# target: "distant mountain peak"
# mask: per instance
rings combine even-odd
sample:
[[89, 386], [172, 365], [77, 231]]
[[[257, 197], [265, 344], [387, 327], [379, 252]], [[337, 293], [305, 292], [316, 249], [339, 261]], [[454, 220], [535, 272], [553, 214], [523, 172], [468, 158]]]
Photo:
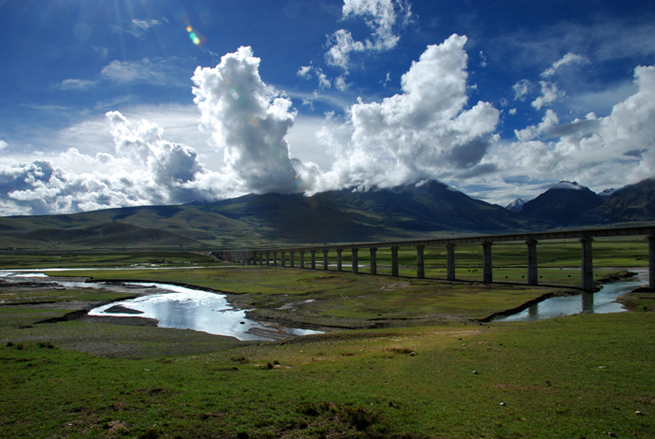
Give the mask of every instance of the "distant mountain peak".
[[612, 195], [616, 193], [631, 186], [627, 185], [620, 188], [609, 188], [604, 190], [597, 194], [604, 200], [606, 200]]
[[588, 187], [579, 184], [575, 181], [571, 182], [567, 181], [561, 181], [559, 182], [554, 184], [549, 187], [549, 191], [551, 189], [570, 189], [575, 190], [588, 189]]
[[508, 210], [513, 212], [517, 212], [521, 211], [522, 207], [527, 202], [521, 198], [518, 198], [506, 206], [504, 207]]

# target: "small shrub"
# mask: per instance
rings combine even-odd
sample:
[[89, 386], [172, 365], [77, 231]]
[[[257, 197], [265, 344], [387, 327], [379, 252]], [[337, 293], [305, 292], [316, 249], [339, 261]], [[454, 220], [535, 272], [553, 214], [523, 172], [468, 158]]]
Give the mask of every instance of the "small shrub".
[[359, 431], [366, 430], [370, 426], [380, 420], [380, 416], [379, 413], [372, 411], [359, 407], [346, 407], [342, 412], [346, 420], [354, 427]]

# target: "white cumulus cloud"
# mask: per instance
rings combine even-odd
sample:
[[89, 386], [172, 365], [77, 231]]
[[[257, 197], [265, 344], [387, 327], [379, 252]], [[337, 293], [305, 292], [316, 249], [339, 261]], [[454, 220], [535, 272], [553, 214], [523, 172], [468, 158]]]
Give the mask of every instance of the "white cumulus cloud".
[[276, 192], [281, 193], [298, 192], [299, 180], [289, 155], [289, 146], [285, 137], [293, 124], [297, 113], [292, 107], [291, 100], [282, 96], [271, 86], [264, 83], [259, 74], [260, 59], [254, 57], [251, 47], [240, 47], [237, 52], [226, 54], [215, 68], [197, 68], [193, 77], [195, 102], [201, 112], [203, 125], [213, 131], [216, 144], [223, 151], [225, 170], [237, 180], [244, 190], [256, 193]]
[[330, 47], [325, 56], [329, 64], [348, 70], [350, 63], [350, 54], [354, 52], [373, 51], [379, 52], [391, 50], [396, 46], [400, 37], [396, 33], [396, 29], [404, 27], [412, 20], [411, 6], [408, 2], [401, 0], [345, 0], [342, 9], [343, 19], [354, 18], [362, 18], [371, 32], [371, 37], [362, 42], [354, 39], [350, 31], [343, 29], [338, 30], [327, 39]]
[[540, 110], [543, 106], [548, 105], [554, 102], [562, 96], [563, 92], [559, 91], [556, 84], [544, 81], [540, 81], [541, 89], [541, 96], [537, 97], [531, 104], [535, 109]]
[[[559, 125], [555, 114], [549, 110], [541, 123], [536, 127], [528, 127], [526, 132], [517, 134], [518, 142], [498, 142], [491, 147], [485, 161], [496, 165], [499, 178], [506, 181], [542, 182], [546, 181], [573, 180], [590, 187], [603, 188], [637, 182], [645, 178], [652, 178], [655, 173], [655, 66], [640, 66], [635, 68], [634, 77], [639, 91], [613, 107], [611, 114], [600, 118], [591, 112], [585, 119], [577, 119], [570, 123]], [[553, 140], [546, 142], [533, 139], [536, 135], [547, 132]]]
[[554, 75], [559, 68], [565, 65], [572, 64], [580, 64], [589, 63], [588, 59], [582, 56], [570, 52], [565, 55], [559, 60], [553, 63], [552, 67], [548, 69], [541, 74], [542, 77], [548, 77]]
[[442, 44], [430, 46], [401, 78], [402, 93], [386, 98], [381, 102], [365, 103], [361, 101], [351, 107], [345, 125], [328, 118], [319, 135], [319, 142], [337, 158], [332, 169], [323, 175], [314, 190], [354, 186], [364, 189], [375, 186], [388, 187], [426, 177], [441, 178], [463, 173], [488, 172], [491, 167], [481, 168], [477, 167], [493, 140], [492, 134], [498, 122], [499, 112], [488, 103], [480, 102], [466, 110], [467, 55], [463, 48], [467, 40], [465, 36], [453, 35]]

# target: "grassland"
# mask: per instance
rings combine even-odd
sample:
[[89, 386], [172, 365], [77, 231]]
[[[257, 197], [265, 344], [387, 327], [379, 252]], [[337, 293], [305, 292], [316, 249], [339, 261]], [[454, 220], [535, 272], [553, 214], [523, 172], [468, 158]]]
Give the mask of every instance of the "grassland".
[[[63, 272], [58, 275], [92, 276], [96, 279], [133, 279], [185, 283], [230, 292], [232, 302], [254, 308], [261, 319], [291, 320], [325, 327], [359, 328], [267, 343], [249, 343], [192, 331], [78, 320], [36, 323], [66, 315], [82, 301], [94, 303], [115, 298], [102, 291], [43, 289], [38, 292], [1, 296], [0, 317], [0, 437], [269, 438], [556, 438], [653, 437], [655, 433], [655, 318], [652, 293], [641, 292], [630, 313], [574, 316], [531, 323], [480, 323], [477, 319], [546, 294], [564, 294], [579, 282], [579, 243], [564, 242], [561, 246], [539, 246], [541, 282], [563, 287], [530, 287], [519, 284], [525, 272], [524, 248], [494, 245], [494, 278], [504, 283], [491, 286], [481, 284], [481, 252], [475, 246], [458, 248], [458, 282], [414, 278], [411, 249], [400, 255], [407, 277], [376, 276], [282, 268], [236, 266], [206, 259], [203, 255], [166, 254], [54, 255], [0, 262], [7, 268], [56, 266], [58, 255], [67, 267], [166, 266], [166, 271], [142, 268]], [[594, 241], [594, 256], [599, 278], [619, 267], [640, 267], [648, 260], [645, 243], [639, 240]], [[445, 249], [426, 249], [427, 277], [445, 278]], [[388, 264], [382, 251], [377, 263]], [[367, 261], [360, 251], [360, 264]]]

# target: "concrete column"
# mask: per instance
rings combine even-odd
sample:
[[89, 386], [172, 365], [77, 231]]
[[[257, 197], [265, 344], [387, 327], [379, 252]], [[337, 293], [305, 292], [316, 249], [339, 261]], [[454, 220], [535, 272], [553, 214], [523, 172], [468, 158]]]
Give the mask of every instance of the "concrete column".
[[302, 269], [306, 268], [304, 266], [304, 256], [305, 252], [303, 251], [301, 251], [299, 252], [300, 256], [300, 268]]
[[526, 240], [527, 248], [527, 281], [528, 285], [538, 285], [538, 274], [537, 251], [537, 240]]
[[582, 287], [583, 291], [588, 292], [593, 292], [593, 268], [592, 247], [592, 243], [593, 239], [590, 237], [585, 237], [580, 240], [582, 247], [581, 261], [582, 279]]
[[446, 244], [447, 252], [447, 280], [451, 280], [451, 281], [456, 279], [455, 260], [455, 244]]
[[492, 254], [491, 250], [492, 242], [485, 242], [481, 245], [483, 245], [483, 283], [493, 283], [492, 264]]
[[358, 250], [357, 248], [353, 248], [352, 250], [351, 248], [352, 258], [352, 272], [354, 273], [358, 273]]
[[649, 286], [650, 290], [655, 289], [655, 235], [649, 235], [648, 238], [649, 260]]
[[337, 254], [337, 271], [340, 272], [342, 271], [342, 254], [343, 250], [342, 249], [338, 249], [336, 250]]
[[371, 246], [370, 251], [370, 274], [373, 275], [377, 275], [377, 261], [376, 257], [377, 253], [377, 248]]
[[250, 265], [250, 256], [249, 254], [244, 252], [243, 255], [243, 260], [246, 265]]
[[398, 277], [399, 275], [398, 253], [398, 247], [391, 247], [391, 265], [392, 277]]
[[266, 252], [266, 265], [269, 266], [270, 266], [270, 252]]
[[310, 251], [311, 255], [311, 269], [314, 270], [316, 269], [316, 253], [315, 249]]
[[284, 267], [286, 266], [286, 252], [281, 252], [281, 266]]
[[290, 254], [290, 267], [293, 268], [295, 267], [295, 259], [294, 261], [295, 252], [291, 251]]
[[416, 246], [417, 252], [417, 278], [420, 279], [424, 279], [425, 277], [424, 262], [424, 246], [420, 245]]
[[259, 264], [260, 266], [264, 265], [263, 262], [263, 254], [261, 251], [259, 254]]
[[323, 269], [324, 271], [328, 271], [328, 250], [323, 250]]
[[273, 266], [277, 266], [277, 252], [273, 252]]
[[582, 312], [585, 313], [593, 313], [594, 305], [594, 294], [592, 293], [584, 292], [581, 294], [582, 304]]

